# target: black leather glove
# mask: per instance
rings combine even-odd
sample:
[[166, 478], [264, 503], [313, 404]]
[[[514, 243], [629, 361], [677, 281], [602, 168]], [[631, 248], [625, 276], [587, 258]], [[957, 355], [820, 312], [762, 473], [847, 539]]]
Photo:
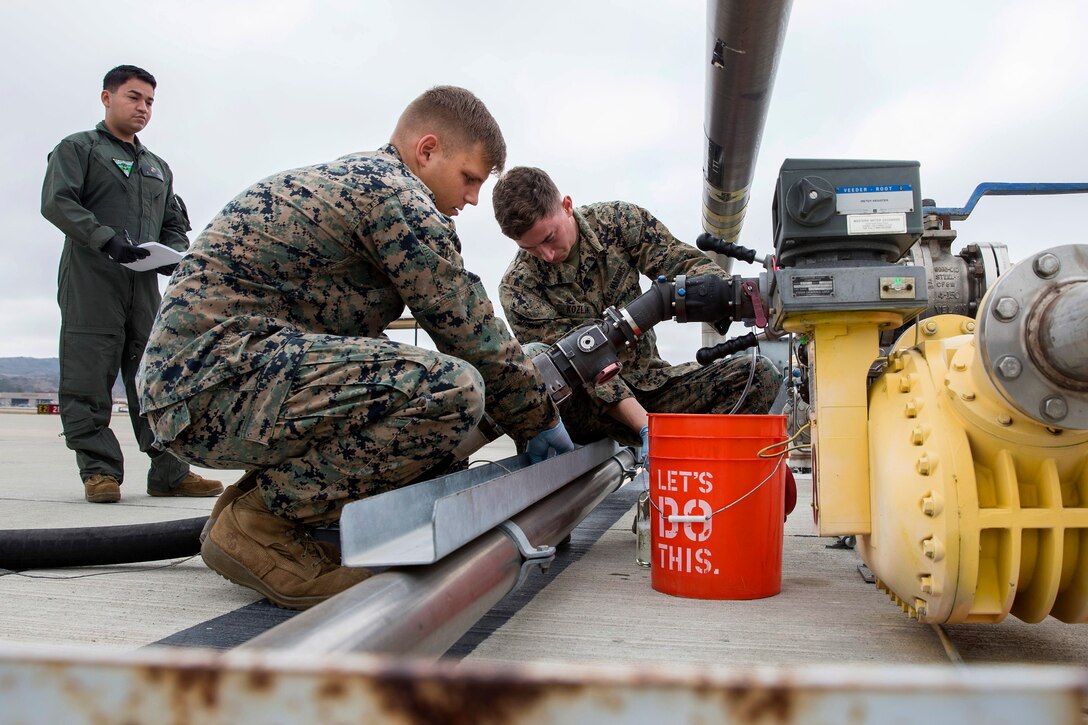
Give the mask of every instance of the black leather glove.
[[156, 268], [155, 270], [158, 274], [166, 276], [170, 276], [174, 271], [177, 267], [177, 263], [166, 265]]
[[128, 236], [127, 232], [116, 234], [104, 245], [103, 250], [111, 260], [120, 264], [125, 264], [134, 262], [144, 258], [150, 254], [149, 250], [143, 249], [132, 243]]

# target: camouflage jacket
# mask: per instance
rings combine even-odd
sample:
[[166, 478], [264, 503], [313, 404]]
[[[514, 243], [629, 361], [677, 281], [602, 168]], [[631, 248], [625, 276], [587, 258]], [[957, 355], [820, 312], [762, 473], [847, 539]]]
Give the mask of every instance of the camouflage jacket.
[[431, 191], [407, 167], [392, 144], [373, 152], [349, 155], [332, 162], [287, 171], [259, 181], [229, 202], [195, 241], [188, 256], [178, 266], [167, 289], [145, 353], [139, 378], [143, 411], [158, 410], [187, 399], [227, 379], [261, 369], [275, 359], [260, 375], [270, 388], [281, 387], [308, 346], [302, 335], [322, 334], [376, 338], [407, 306], [440, 351], [475, 365], [486, 383], [486, 409], [513, 438], [523, 440], [543, 429], [557, 415], [537, 371], [495, 312], [479, 277], [464, 268], [453, 220], [437, 211]]
[[[574, 214], [578, 227], [578, 242], [571, 256], [577, 255], [577, 264], [550, 264], [519, 250], [500, 283], [500, 301], [515, 335], [524, 343], [541, 342], [552, 344], [577, 326], [601, 318], [607, 306], [624, 306], [643, 293], [639, 285], [640, 273], [648, 277], [726, 273], [700, 251], [676, 239], [656, 218], [640, 207], [625, 202], [606, 202], [575, 208]], [[672, 366], [660, 357], [653, 329], [641, 335], [636, 346], [625, 349], [619, 356], [623, 368], [619, 376], [588, 391], [600, 402], [608, 406], [633, 395], [630, 389], [653, 390], [699, 366], [695, 362]]]

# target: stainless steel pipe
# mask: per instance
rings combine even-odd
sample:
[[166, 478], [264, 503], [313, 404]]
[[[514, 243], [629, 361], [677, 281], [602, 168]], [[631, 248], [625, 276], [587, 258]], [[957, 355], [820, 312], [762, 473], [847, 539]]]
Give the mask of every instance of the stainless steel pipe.
[[1040, 354], [1061, 374], [1079, 383], [1088, 383], [1088, 282], [1080, 280], [1061, 289], [1041, 318], [1038, 338]]
[[706, 78], [705, 131], [707, 147], [704, 163], [703, 229], [727, 241], [737, 241], [743, 223], [760, 143], [788, 21], [792, 0], [708, 0], [707, 74]]
[[[247, 642], [241, 649], [294, 650], [310, 654], [330, 652], [363, 652], [439, 657], [517, 584], [524, 559], [512, 537], [494, 529], [430, 566], [389, 569]], [[624, 448], [611, 458], [573, 479], [570, 483], [512, 518], [532, 544], [555, 546], [608, 495], [621, 485], [626, 471], [634, 465], [634, 451]]]

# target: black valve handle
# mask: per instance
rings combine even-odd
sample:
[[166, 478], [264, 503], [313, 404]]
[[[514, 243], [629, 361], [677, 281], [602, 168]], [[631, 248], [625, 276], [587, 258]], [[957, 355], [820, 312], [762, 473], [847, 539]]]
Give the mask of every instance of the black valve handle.
[[696, 359], [699, 364], [705, 366], [719, 359], [743, 350], [758, 346], [758, 339], [754, 333], [748, 333], [742, 336], [731, 339], [716, 345], [699, 349], [696, 354]]
[[757, 256], [756, 251], [731, 242], [726, 242], [715, 236], [704, 232], [697, 237], [696, 246], [703, 251], [713, 251], [750, 264], [754, 263]]

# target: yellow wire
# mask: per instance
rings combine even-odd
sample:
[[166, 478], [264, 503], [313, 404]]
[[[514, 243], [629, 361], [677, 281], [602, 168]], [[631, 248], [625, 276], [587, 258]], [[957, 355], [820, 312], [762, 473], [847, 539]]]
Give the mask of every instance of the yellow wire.
[[[807, 422], [791, 436], [783, 441], [773, 443], [765, 447], [757, 452], [757, 457], [767, 459], [784, 456], [789, 453], [796, 450], [808, 450], [811, 444], [802, 444], [798, 446], [790, 446], [799, 435], [811, 425]], [[768, 454], [766, 452], [778, 446], [787, 446], [781, 452]]]

